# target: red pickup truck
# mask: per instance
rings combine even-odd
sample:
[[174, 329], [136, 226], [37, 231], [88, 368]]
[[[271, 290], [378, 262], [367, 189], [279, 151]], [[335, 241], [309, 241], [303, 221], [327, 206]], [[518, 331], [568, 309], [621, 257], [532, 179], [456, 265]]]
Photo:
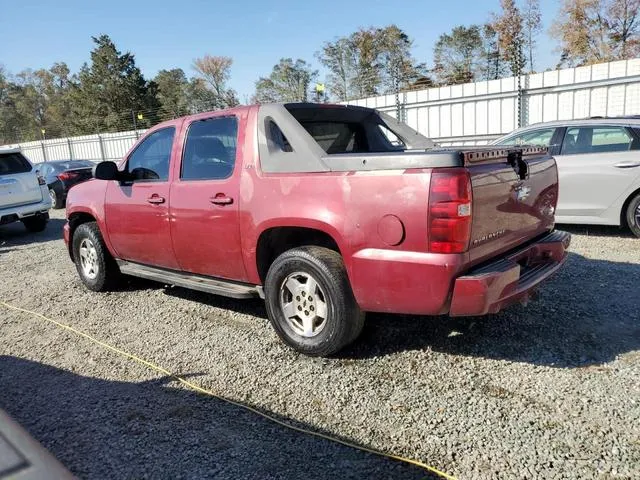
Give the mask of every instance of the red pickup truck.
[[489, 147], [436, 148], [430, 140], [384, 113], [353, 106], [306, 104], [279, 104], [241, 107], [185, 117], [159, 124], [145, 134], [121, 163], [103, 162], [94, 167], [94, 179], [69, 190], [64, 238], [82, 281], [91, 290], [102, 291], [114, 286], [121, 273], [235, 298], [263, 297], [273, 327], [285, 343], [308, 355], [330, 355], [356, 339], [363, 327], [364, 311], [435, 315], [482, 315], [496, 312], [513, 302], [526, 302], [537, 285], [561, 267], [566, 258], [570, 235], [553, 229], [558, 190], [556, 163], [544, 149]]

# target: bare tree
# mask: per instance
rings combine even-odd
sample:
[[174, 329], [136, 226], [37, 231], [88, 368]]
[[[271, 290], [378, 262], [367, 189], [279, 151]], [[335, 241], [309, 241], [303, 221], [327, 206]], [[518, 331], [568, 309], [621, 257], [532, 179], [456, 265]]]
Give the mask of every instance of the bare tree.
[[609, 33], [610, 40], [615, 53], [615, 57], [619, 59], [626, 59], [635, 57], [640, 55], [640, 0], [609, 0], [606, 11], [608, 19]]
[[605, 10], [604, 0], [563, 0], [557, 21], [552, 25], [551, 34], [559, 40], [562, 54], [560, 64], [576, 65], [577, 66], [611, 60], [612, 56], [608, 36], [608, 23]]
[[315, 54], [323, 66], [327, 68], [328, 72], [328, 82], [331, 93], [337, 100], [344, 101], [349, 100], [353, 95], [353, 85], [356, 74], [356, 58], [357, 54], [352, 43], [348, 37], [342, 37], [332, 42], [325, 42], [321, 50]]
[[514, 76], [519, 76], [522, 72], [524, 66], [523, 52], [525, 41], [523, 30], [523, 18], [514, 0], [501, 0], [502, 13], [495, 20], [494, 27], [498, 34], [500, 50], [503, 57], [509, 64], [511, 71]]
[[223, 108], [235, 106], [239, 104], [235, 91], [227, 87], [227, 83], [230, 78], [230, 69], [233, 61], [230, 57], [220, 56], [212, 56], [207, 54], [201, 58], [196, 58], [193, 63], [193, 67], [207, 83], [215, 95], [219, 104], [218, 107]]
[[483, 61], [483, 65], [480, 70], [482, 79], [487, 80], [494, 80], [503, 77], [507, 66], [501, 54], [498, 35], [494, 27], [490, 22], [482, 26], [481, 37], [482, 35]]
[[317, 77], [317, 71], [311, 69], [310, 65], [302, 59], [298, 59], [294, 62], [292, 58], [283, 58], [273, 69], [269, 77], [261, 77], [256, 83], [256, 92], [253, 98], [254, 103], [293, 102], [304, 102], [308, 101], [309, 89], [310, 85]]
[[426, 76], [426, 65], [417, 63], [411, 53], [413, 42], [408, 35], [395, 25], [390, 25], [378, 30], [382, 79], [385, 94], [386, 93], [396, 92], [403, 88], [407, 88], [420, 78]]
[[468, 27], [460, 25], [453, 28], [451, 32], [440, 35], [434, 47], [434, 70], [439, 81], [446, 85], [467, 83], [478, 79], [482, 67], [481, 62], [484, 51], [480, 26], [472, 25]]
[[525, 48], [528, 56], [529, 66], [529, 71], [534, 72], [534, 54], [536, 43], [536, 38], [542, 30], [540, 6], [539, 0], [525, 0], [524, 3], [522, 13]]

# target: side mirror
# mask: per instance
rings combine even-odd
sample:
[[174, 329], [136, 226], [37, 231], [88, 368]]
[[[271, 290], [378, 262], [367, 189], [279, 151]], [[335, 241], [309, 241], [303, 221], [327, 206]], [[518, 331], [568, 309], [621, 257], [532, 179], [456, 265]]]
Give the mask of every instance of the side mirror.
[[119, 174], [116, 163], [109, 161], [103, 161], [94, 166], [92, 172], [94, 178], [102, 180], [116, 180], [119, 178]]

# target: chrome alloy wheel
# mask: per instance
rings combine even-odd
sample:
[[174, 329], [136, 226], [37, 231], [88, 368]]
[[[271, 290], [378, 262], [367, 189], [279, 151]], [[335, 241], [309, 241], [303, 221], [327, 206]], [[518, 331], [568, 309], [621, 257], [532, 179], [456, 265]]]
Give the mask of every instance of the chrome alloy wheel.
[[306, 272], [295, 272], [286, 277], [280, 288], [280, 307], [290, 327], [299, 335], [309, 338], [318, 335], [323, 329], [327, 322], [327, 309], [326, 296], [314, 278]]
[[640, 205], [637, 206], [635, 213], [635, 221], [637, 226], [640, 226]]
[[96, 249], [93, 243], [90, 239], [86, 238], [81, 241], [79, 250], [80, 260], [82, 270], [85, 276], [90, 279], [95, 279], [98, 274], [99, 267], [98, 264], [98, 258]]

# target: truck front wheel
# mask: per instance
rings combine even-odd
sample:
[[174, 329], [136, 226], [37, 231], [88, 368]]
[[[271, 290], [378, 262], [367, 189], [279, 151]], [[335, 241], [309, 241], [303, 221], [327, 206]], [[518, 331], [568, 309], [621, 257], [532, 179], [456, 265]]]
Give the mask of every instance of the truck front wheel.
[[89, 222], [80, 225], [74, 232], [72, 242], [73, 256], [79, 276], [86, 287], [91, 290], [99, 292], [111, 290], [116, 282], [120, 273], [117, 264], [110, 254], [104, 242], [98, 226], [96, 222]]
[[286, 251], [275, 260], [268, 271], [265, 283], [266, 309], [272, 326], [283, 341], [296, 350], [309, 356], [328, 356], [338, 351], [357, 338], [363, 328], [364, 314], [359, 308], [353, 295], [341, 256], [336, 252], [327, 248], [312, 246], [305, 246]]

